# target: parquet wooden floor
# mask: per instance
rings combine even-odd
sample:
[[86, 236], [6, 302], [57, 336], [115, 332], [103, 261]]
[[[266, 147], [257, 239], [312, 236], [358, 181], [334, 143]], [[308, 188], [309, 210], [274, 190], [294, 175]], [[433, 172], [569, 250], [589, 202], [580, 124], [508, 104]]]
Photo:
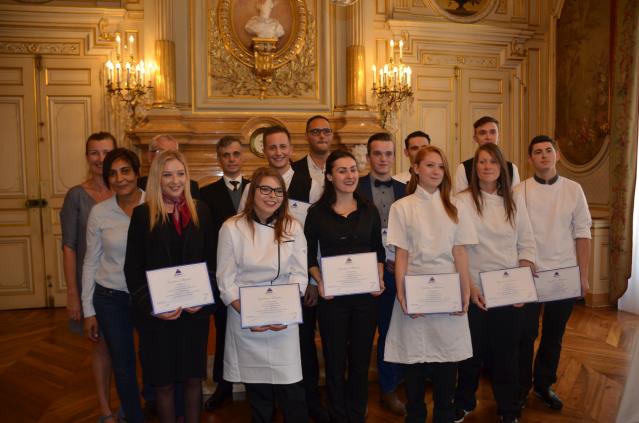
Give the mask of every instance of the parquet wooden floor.
[[[62, 309], [48, 310], [0, 311], [0, 422], [94, 422], [98, 419], [97, 404], [90, 368], [90, 346], [88, 341], [70, 332], [67, 328], [66, 312]], [[565, 401], [564, 409], [559, 413], [548, 410], [537, 398], [529, 398], [522, 422], [538, 423], [573, 422], [614, 422], [625, 382], [633, 340], [638, 333], [639, 316], [608, 309], [588, 309], [581, 305], [576, 307], [566, 332], [556, 391]], [[214, 413], [203, 413], [201, 422], [220, 423], [250, 422], [250, 411], [246, 401], [238, 401]], [[496, 422], [495, 405], [488, 382], [483, 380], [478, 393], [479, 407], [466, 418], [465, 422]], [[368, 422], [398, 422], [403, 421], [382, 410], [378, 403], [379, 393], [376, 382], [369, 385], [369, 411]], [[117, 396], [113, 387], [112, 402], [117, 410]]]

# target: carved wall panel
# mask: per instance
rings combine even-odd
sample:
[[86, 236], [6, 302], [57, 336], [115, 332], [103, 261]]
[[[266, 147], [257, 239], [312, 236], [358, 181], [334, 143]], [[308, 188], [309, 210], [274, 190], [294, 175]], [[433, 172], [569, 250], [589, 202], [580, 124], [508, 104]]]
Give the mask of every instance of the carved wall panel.
[[25, 295], [33, 292], [34, 290], [32, 273], [30, 267], [31, 260], [30, 256], [31, 248], [29, 238], [13, 237], [0, 237], [0, 257], [2, 257], [3, 269], [3, 276], [0, 280], [0, 296], [21, 295]]
[[5, 197], [26, 196], [26, 177], [25, 166], [27, 166], [25, 159], [25, 150], [23, 128], [24, 124], [23, 111], [23, 99], [20, 97], [6, 96], [0, 96], [0, 128], [2, 128], [2, 136], [0, 139], [0, 197]]

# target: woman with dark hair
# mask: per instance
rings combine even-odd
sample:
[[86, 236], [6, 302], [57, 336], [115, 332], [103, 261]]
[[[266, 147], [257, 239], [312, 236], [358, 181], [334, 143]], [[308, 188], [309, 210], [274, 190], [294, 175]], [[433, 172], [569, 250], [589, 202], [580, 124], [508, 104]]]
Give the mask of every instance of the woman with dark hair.
[[[82, 269], [86, 246], [86, 233], [88, 216], [92, 207], [96, 204], [111, 197], [113, 193], [105, 184], [102, 173], [102, 165], [105, 157], [109, 152], [117, 147], [116, 139], [108, 132], [98, 132], [90, 135], [85, 144], [85, 158], [89, 168], [88, 177], [84, 182], [71, 188], [66, 194], [60, 214], [60, 218], [62, 234], [63, 267], [67, 288], [67, 309], [70, 320], [70, 327], [72, 331], [81, 335], [83, 331], [81, 296], [82, 280]], [[95, 340], [92, 356], [92, 369], [95, 382], [100, 410], [101, 420], [105, 422], [114, 421], [109, 398], [111, 375], [111, 363], [107, 346], [102, 337]]]
[[[140, 346], [145, 352], [144, 366], [145, 378], [155, 387], [157, 412], [161, 423], [175, 423], [174, 389], [176, 381], [184, 382], [185, 418], [186, 423], [199, 422], [202, 394], [201, 380], [206, 376], [206, 366], [209, 317], [213, 310], [213, 305], [184, 308], [154, 315], [145, 271], [206, 262], [208, 269], [215, 269], [213, 241], [215, 237], [212, 228], [210, 211], [204, 203], [194, 201], [190, 193], [189, 174], [184, 155], [178, 151], [165, 151], [155, 158], [151, 166], [147, 183], [146, 202], [134, 209], [129, 228], [124, 269], [128, 289], [131, 294], [134, 319], [140, 335]], [[209, 273], [210, 281], [214, 284], [214, 275]]]
[[299, 284], [299, 296], [304, 296], [308, 280], [306, 261], [306, 241], [300, 224], [289, 214], [285, 182], [277, 170], [269, 168], [259, 168], [253, 173], [244, 210], [224, 223], [219, 234], [217, 261], [217, 278], [221, 298], [228, 309], [228, 315], [224, 357], [224, 379], [233, 382], [244, 382], [251, 407], [253, 422], [271, 422], [275, 403], [279, 405], [286, 423], [307, 422], [308, 418], [304, 388], [298, 383], [302, 378], [298, 325], [270, 325], [242, 329], [241, 324], [242, 305], [240, 299], [240, 287], [289, 284]]
[[[457, 206], [451, 197], [451, 178], [445, 155], [438, 147], [428, 145], [419, 149], [412, 167], [413, 172], [407, 190], [408, 195], [392, 204], [390, 209], [387, 242], [396, 247], [395, 270], [397, 293], [385, 346], [385, 361], [405, 364], [405, 386], [407, 401], [406, 423], [422, 423], [426, 422], [427, 410], [424, 401], [427, 379], [431, 378], [433, 385], [433, 423], [452, 423], [454, 414], [453, 403], [458, 362], [472, 356], [470, 333], [466, 314], [470, 293], [470, 279], [466, 246], [477, 243], [477, 236], [471, 221], [463, 208]], [[450, 314], [408, 314], [405, 293], [405, 276], [458, 273], [462, 300], [462, 311]]]
[[[318, 283], [320, 298], [318, 306], [318, 320], [325, 354], [326, 376], [330, 412], [334, 422], [364, 422], [368, 396], [368, 371], [374, 335], [377, 324], [378, 303], [377, 298], [384, 290], [383, 269], [385, 261], [385, 252], [381, 236], [381, 223], [378, 211], [356, 192], [359, 177], [356, 159], [349, 152], [338, 150], [329, 155], [326, 163], [325, 186], [322, 196], [309, 210], [305, 224], [305, 233], [308, 245], [308, 259], [309, 273]], [[323, 279], [318, 260], [318, 245], [322, 257], [372, 252], [376, 253], [380, 290], [375, 292], [331, 297], [325, 296]]]
[[118, 148], [108, 153], [104, 160], [102, 168], [104, 184], [116, 194], [112, 197], [94, 206], [89, 215], [87, 226], [87, 248], [85, 256], [82, 277], [82, 297], [85, 331], [88, 338], [94, 342], [103, 334], [111, 357], [117, 390], [127, 423], [143, 422], [143, 416], [140, 400], [136, 374], [136, 362], [129, 294], [123, 270], [130, 217], [134, 208], [144, 201], [144, 192], [137, 187], [137, 180], [139, 176], [139, 160], [133, 151], [122, 148]]
[[458, 381], [455, 398], [455, 421], [461, 421], [476, 405], [475, 393], [478, 387], [482, 363], [490, 356], [492, 364], [490, 370], [493, 393], [498, 407], [497, 411], [503, 422], [516, 422], [520, 415], [518, 350], [520, 326], [523, 313], [522, 304], [486, 309], [480, 282], [480, 272], [512, 268], [519, 266], [532, 266], [535, 259], [535, 243], [523, 196], [512, 192], [506, 162], [497, 144], [488, 143], [478, 147], [474, 157], [474, 164], [469, 187], [458, 195], [458, 205], [467, 209], [477, 231], [479, 243], [468, 248], [471, 278], [471, 304], [468, 315], [474, 356], [460, 363]]

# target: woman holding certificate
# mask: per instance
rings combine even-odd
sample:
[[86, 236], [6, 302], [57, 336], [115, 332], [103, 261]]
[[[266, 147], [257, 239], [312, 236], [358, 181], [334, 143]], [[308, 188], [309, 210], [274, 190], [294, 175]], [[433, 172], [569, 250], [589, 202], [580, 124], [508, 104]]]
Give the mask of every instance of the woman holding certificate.
[[[175, 423], [174, 382], [184, 381], [185, 417], [187, 423], [199, 422], [201, 404], [201, 381], [206, 375], [206, 359], [209, 319], [213, 307], [209, 305], [184, 308], [180, 307], [172, 311], [155, 314], [146, 273], [152, 270], [205, 262], [209, 269], [215, 269], [213, 242], [214, 238], [209, 210], [204, 203], [194, 201], [190, 194], [189, 174], [184, 156], [178, 151], [165, 151], [155, 158], [151, 166], [147, 183], [146, 202], [134, 209], [129, 229], [124, 269], [128, 289], [131, 294], [135, 320], [139, 329], [140, 341], [146, 355], [143, 365], [145, 376], [155, 388], [158, 417], [162, 423]], [[212, 283], [215, 279], [211, 276], [205, 283]]]
[[227, 220], [219, 231], [217, 277], [221, 299], [228, 307], [228, 315], [224, 359], [224, 379], [231, 382], [244, 382], [252, 410], [253, 422], [271, 422], [276, 401], [287, 423], [308, 421], [304, 388], [298, 383], [302, 377], [298, 324], [301, 320], [301, 306], [300, 297], [304, 295], [308, 280], [306, 265], [306, 242], [301, 225], [289, 214], [285, 183], [278, 171], [270, 168], [259, 168], [254, 172], [243, 212]]
[[[447, 161], [442, 151], [434, 146], [424, 146], [419, 151], [412, 166], [413, 175], [407, 188], [407, 196], [393, 203], [390, 210], [387, 243], [396, 247], [395, 272], [397, 295], [386, 340], [385, 361], [405, 364], [405, 386], [407, 398], [406, 422], [426, 422], [427, 411], [424, 401], [427, 376], [433, 381], [433, 423], [451, 423], [454, 415], [453, 403], [458, 362], [472, 356], [471, 338], [466, 313], [468, 307], [470, 292], [467, 246], [477, 244], [477, 234], [465, 210], [455, 205], [451, 199], [451, 180]], [[443, 299], [457, 299], [446, 310], [439, 307], [440, 300], [433, 302], [428, 300], [436, 297]], [[415, 298], [407, 296], [409, 279], [416, 282]], [[436, 290], [430, 290], [430, 286], [437, 286]], [[418, 299], [417, 293], [424, 293]]]
[[466, 190], [458, 195], [458, 205], [469, 211], [479, 237], [479, 243], [468, 248], [472, 281], [471, 290], [471, 304], [468, 315], [474, 356], [460, 363], [458, 381], [455, 397], [456, 421], [462, 421], [465, 415], [472, 411], [476, 405], [475, 395], [479, 382], [482, 362], [491, 357], [491, 379], [494, 396], [498, 407], [497, 411], [503, 422], [516, 422], [520, 415], [519, 392], [518, 344], [523, 309], [521, 304], [498, 307], [487, 309], [480, 282], [480, 272], [510, 269], [520, 266], [531, 266], [535, 258], [535, 244], [523, 196], [513, 194], [508, 176], [506, 163], [498, 146], [490, 143], [479, 146], [474, 157], [474, 165], [469, 186]]
[[[309, 272], [318, 283], [320, 298], [318, 306], [318, 321], [325, 354], [326, 376], [330, 413], [334, 422], [364, 422], [368, 395], [368, 371], [372, 346], [377, 323], [377, 297], [384, 291], [383, 268], [385, 260], [385, 251], [382, 242], [380, 217], [374, 205], [370, 204], [356, 193], [359, 175], [355, 159], [349, 152], [337, 150], [331, 153], [326, 161], [325, 187], [321, 198], [309, 210], [305, 224], [305, 232], [308, 245], [308, 256]], [[318, 260], [318, 243], [322, 258], [321, 270]], [[348, 365], [348, 378], [345, 373]]]
[[127, 422], [143, 422], [143, 417], [136, 373], [136, 361], [133, 332], [134, 328], [131, 320], [130, 299], [123, 270], [128, 229], [132, 212], [144, 199], [144, 192], [138, 188], [139, 161], [134, 152], [123, 148], [117, 148], [106, 155], [102, 166], [104, 182], [116, 195], [96, 205], [92, 208], [88, 218], [86, 240], [87, 247], [84, 259], [82, 279], [82, 299], [85, 331], [89, 339], [96, 341], [102, 333], [107, 344], [112, 363], [117, 390]]

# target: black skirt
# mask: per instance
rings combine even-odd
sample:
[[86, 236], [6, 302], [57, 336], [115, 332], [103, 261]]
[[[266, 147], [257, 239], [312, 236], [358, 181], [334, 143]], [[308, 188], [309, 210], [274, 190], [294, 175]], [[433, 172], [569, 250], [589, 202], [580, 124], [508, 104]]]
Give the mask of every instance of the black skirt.
[[140, 340], [140, 346], [144, 351], [144, 358], [143, 369], [145, 377], [151, 385], [160, 386], [184, 380], [188, 378], [206, 378], [206, 367], [209, 324], [209, 318], [191, 318], [187, 316], [173, 321], [162, 321], [163, 325], [144, 326], [139, 328]]

